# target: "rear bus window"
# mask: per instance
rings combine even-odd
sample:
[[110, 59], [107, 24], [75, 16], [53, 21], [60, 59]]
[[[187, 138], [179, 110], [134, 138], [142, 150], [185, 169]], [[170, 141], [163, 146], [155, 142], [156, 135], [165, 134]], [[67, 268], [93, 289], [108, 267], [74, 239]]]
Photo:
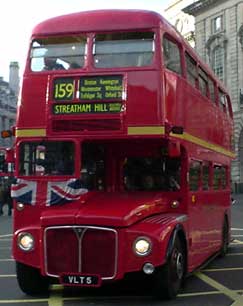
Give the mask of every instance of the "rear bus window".
[[151, 65], [153, 58], [155, 46], [154, 45], [154, 32], [120, 32], [118, 33], [114, 33], [100, 34], [96, 35], [93, 46], [94, 66], [98, 68], [104, 68], [127, 67], [141, 67]]
[[71, 36], [69, 37], [52, 37], [39, 39], [35, 39], [32, 43], [30, 55], [31, 59], [31, 71], [36, 72], [50, 70], [58, 70], [77, 69], [83, 67], [85, 58], [86, 42], [86, 36]]

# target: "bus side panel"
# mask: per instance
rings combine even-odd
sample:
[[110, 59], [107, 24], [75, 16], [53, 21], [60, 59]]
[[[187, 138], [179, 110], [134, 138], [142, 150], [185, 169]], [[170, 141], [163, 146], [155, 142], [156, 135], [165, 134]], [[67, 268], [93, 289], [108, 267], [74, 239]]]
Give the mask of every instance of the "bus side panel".
[[173, 126], [178, 126], [185, 127], [184, 116], [185, 118], [184, 109], [185, 111], [184, 92], [184, 85], [183, 81], [179, 76], [172, 72], [166, 70], [164, 76], [165, 74], [165, 104], [166, 118], [167, 122]]

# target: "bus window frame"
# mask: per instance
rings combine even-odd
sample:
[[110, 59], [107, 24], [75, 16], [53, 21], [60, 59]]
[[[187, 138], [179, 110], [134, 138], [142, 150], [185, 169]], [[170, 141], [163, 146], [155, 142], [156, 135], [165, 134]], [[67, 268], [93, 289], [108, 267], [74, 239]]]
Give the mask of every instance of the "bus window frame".
[[[215, 105], [217, 105], [217, 99], [216, 86], [215, 82], [211, 76], [209, 74], [208, 77], [208, 83], [209, 97], [210, 101]], [[211, 83], [213, 91], [213, 96], [212, 98], [210, 87], [210, 83]]]
[[[171, 72], [176, 74], [177, 76], [184, 77], [183, 58], [183, 49], [181, 43], [179, 42], [172, 36], [167, 32], [164, 32], [162, 35], [161, 40], [160, 49], [162, 65], [163, 69], [164, 69]], [[164, 45], [164, 40], [166, 39], [173, 44], [176, 45], [179, 52], [180, 66], [180, 74], [179, 72], [168, 68], [166, 64], [165, 58]]]
[[[208, 73], [200, 66], [202, 65], [198, 65], [198, 88], [203, 97], [205, 97], [209, 99], [210, 99], [209, 89], [209, 85], [208, 78], [209, 80]], [[200, 81], [201, 80], [202, 80], [206, 86], [205, 89], [206, 87], [206, 91], [205, 93], [201, 90]]]
[[[219, 85], [218, 87], [218, 105], [222, 112], [226, 114], [228, 117], [233, 118], [233, 114], [231, 105], [229, 96]], [[224, 101], [222, 103], [221, 97], [221, 93]]]
[[[188, 191], [191, 192], [197, 192], [202, 190], [202, 167], [203, 161], [199, 159], [194, 158], [190, 158], [188, 162]], [[190, 180], [190, 171], [192, 167], [191, 165], [194, 163], [198, 163], [199, 165], [199, 169], [198, 184], [197, 189], [191, 189]]]
[[[32, 69], [32, 63], [33, 55], [32, 57], [33, 48], [33, 44], [34, 42], [38, 42], [38, 40], [42, 40], [55, 39], [61, 39], [74, 37], [78, 37], [86, 38], [86, 42], [84, 48], [83, 61], [83, 65], [82, 65], [77, 69], [85, 69], [87, 65], [88, 46], [89, 44], [89, 35], [86, 33], [82, 33], [82, 32], [78, 34], [78, 35], [74, 33], [70, 33], [69, 35], [65, 34], [66, 35], [57, 35], [51, 36], [53, 35], [47, 36], [36, 36], [31, 38], [31, 41], [29, 46], [28, 59], [28, 70], [32, 73], [36, 74], [43, 73], [52, 73], [50, 72], [58, 73], [60, 70], [63, 74], [63, 72], [71, 71], [75, 70], [76, 72], [77, 68], [71, 68], [69, 65], [69, 68], [48, 70], [43, 69], [44, 67], [44, 58], [45, 58], [44, 54], [39, 57], [43, 59], [43, 65], [42, 69], [37, 71], [33, 70]], [[51, 49], [55, 44], [53, 43], [51, 44], [46, 44], [52, 46]], [[65, 43], [60, 43], [60, 45], [64, 44]]]
[[[24, 175], [20, 174], [20, 170], [16, 166], [15, 171], [15, 173], [18, 178], [23, 179], [45, 180], [47, 180], [46, 179], [55, 181], [56, 180], [65, 179], [69, 179], [74, 178], [79, 179], [80, 177], [80, 171], [79, 171], [81, 160], [77, 157], [80, 156], [79, 140], [67, 138], [51, 138], [47, 137], [46, 141], [54, 141], [52, 142], [58, 141], [63, 142], [67, 141], [68, 142], [73, 142], [74, 146], [74, 169], [73, 174], [69, 175], [50, 175], [52, 174], [46, 175]], [[29, 139], [31, 138], [21, 139], [16, 145], [16, 165], [20, 165], [20, 156], [21, 144], [26, 143], [39, 142], [39, 143], [43, 142], [43, 138], [39, 138], [33, 137], [33, 138]]]
[[95, 64], [95, 48], [96, 50], [95, 40], [97, 35], [102, 35], [128, 33], [132, 33], [135, 31], [133, 30], [126, 30], [106, 31], [100, 32], [98, 31], [92, 34], [90, 41], [90, 46], [87, 58], [90, 63], [91, 63], [92, 69], [100, 71], [111, 70], [118, 70], [116, 71], [131, 69], [131, 70], [135, 70], [140, 69], [140, 70], [149, 69], [154, 66], [156, 61], [157, 61], [157, 53], [158, 53], [157, 49], [158, 33], [157, 29], [151, 28], [147, 28], [149, 29], [139, 29], [139, 33], [146, 33], [150, 32], [153, 33], [153, 46], [152, 50], [153, 54], [152, 56], [151, 63], [148, 65], [144, 65], [138, 66], [138, 65], [106, 67], [97, 67]]
[[[212, 163], [210, 161], [204, 160], [202, 161], [201, 170], [201, 185], [202, 191], [210, 191], [211, 193], [212, 189], [211, 174]], [[208, 173], [207, 188], [204, 188], [205, 184], [204, 186], [204, 170], [203, 172], [204, 167], [208, 167]]]
[[[192, 56], [188, 50], [185, 50], [184, 56], [185, 58], [185, 72], [186, 78], [188, 85], [189, 85], [194, 88], [200, 91], [199, 89], [198, 78], [198, 61]], [[187, 61], [187, 57], [190, 60], [193, 65], [194, 65], [195, 69], [194, 81], [195, 81], [194, 84], [190, 81], [189, 76], [190, 73], [187, 72], [191, 70], [188, 69]]]

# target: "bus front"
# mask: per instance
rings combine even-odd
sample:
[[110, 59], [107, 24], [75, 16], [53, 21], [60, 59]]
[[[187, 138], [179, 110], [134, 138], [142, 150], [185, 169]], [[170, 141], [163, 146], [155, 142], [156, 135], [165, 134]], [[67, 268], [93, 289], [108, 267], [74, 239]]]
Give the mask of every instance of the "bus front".
[[[169, 139], [165, 134], [163, 109], [161, 69], [160, 19], [156, 13], [125, 11], [101, 12], [68, 15], [44, 22], [33, 32], [31, 44], [23, 80], [21, 100], [18, 109], [16, 129], [16, 172], [18, 180], [11, 190], [15, 201], [13, 254], [16, 261], [18, 282], [24, 292], [32, 294], [47, 290], [52, 277], [67, 286], [100, 286], [103, 282], [121, 279], [128, 273], [142, 271], [157, 281], [155, 286], [158, 296], [164, 291], [170, 297], [176, 294], [185, 273], [186, 262], [185, 241], [186, 216], [182, 198], [183, 179], [186, 175], [183, 149], [177, 146], [173, 149]], [[167, 282], [161, 280], [161, 274], [165, 274], [164, 265], [169, 259], [174, 275], [173, 280], [167, 274]], [[111, 28], [109, 17], [111, 13], [115, 16], [118, 28]], [[78, 21], [82, 30], [76, 29]]]

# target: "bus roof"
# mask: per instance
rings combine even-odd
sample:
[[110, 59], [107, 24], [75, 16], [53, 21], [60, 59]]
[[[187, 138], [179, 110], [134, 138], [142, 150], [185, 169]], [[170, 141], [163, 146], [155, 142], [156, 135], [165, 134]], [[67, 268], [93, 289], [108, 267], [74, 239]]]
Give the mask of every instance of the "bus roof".
[[94, 11], [81, 12], [55, 17], [47, 20], [37, 25], [32, 31], [32, 35], [48, 35], [60, 33], [68, 33], [100, 31], [117, 30], [138, 29], [142, 29], [159, 27], [160, 23], [164, 21], [160, 14], [152, 11], [140, 10], [98, 10]]
[[[153, 11], [145, 10], [133, 10], [129, 9], [125, 10], [113, 9], [107, 9], [105, 10], [97, 10], [80, 12], [54, 17], [46, 20], [36, 25], [32, 32], [32, 37], [41, 36], [63, 34], [68, 34], [84, 32], [91, 32], [129, 30], [142, 30], [162, 27], [164, 32], [166, 32], [176, 39], [178, 43], [182, 44], [186, 48], [190, 55], [192, 55], [202, 68], [206, 70], [212, 78], [215, 78], [212, 70], [207, 64], [203, 62], [198, 54], [172, 25], [162, 16], [160, 14]], [[223, 91], [227, 92], [225, 86], [218, 79], [217, 81]]]

